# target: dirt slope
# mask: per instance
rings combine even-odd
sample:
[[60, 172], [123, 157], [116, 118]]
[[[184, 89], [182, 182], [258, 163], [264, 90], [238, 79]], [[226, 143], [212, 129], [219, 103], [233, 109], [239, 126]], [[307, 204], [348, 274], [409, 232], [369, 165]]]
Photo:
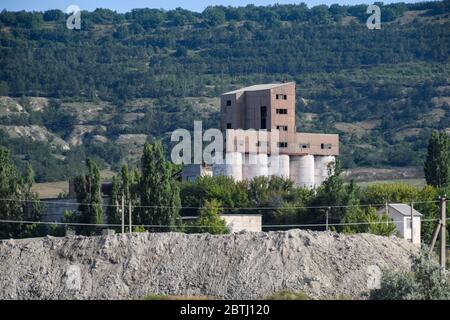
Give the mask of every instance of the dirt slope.
[[113, 236], [52, 238], [21, 240], [8, 240], [0, 242], [0, 299], [119, 299], [138, 298], [152, 293], [189, 296], [197, 295], [223, 298], [246, 299], [260, 298], [281, 290], [302, 291], [315, 298], [331, 298], [341, 295], [360, 298], [367, 291], [368, 267], [372, 265], [398, 270], [409, 268], [409, 255], [417, 250], [409, 243], [403, 240], [366, 234], [347, 236], [330, 232], [316, 232], [297, 230], [292, 230], [285, 232], [245, 233], [217, 236], [202, 234], [162, 233], [158, 234], [140, 233]]

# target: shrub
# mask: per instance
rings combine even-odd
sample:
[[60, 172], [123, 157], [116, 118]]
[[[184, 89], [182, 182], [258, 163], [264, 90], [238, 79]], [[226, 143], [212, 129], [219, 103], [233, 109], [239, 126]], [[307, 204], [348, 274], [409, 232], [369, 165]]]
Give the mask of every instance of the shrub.
[[205, 204], [200, 210], [200, 216], [194, 224], [193, 232], [206, 232], [212, 234], [225, 234], [229, 232], [224, 219], [220, 218], [221, 203], [214, 199], [210, 201], [206, 199]]
[[387, 271], [383, 272], [381, 280], [381, 285], [379, 289], [375, 289], [370, 292], [370, 298], [376, 300], [443, 300], [450, 299], [450, 281], [449, 274], [441, 270], [438, 263], [428, 251], [423, 250], [421, 254], [412, 258], [412, 267], [410, 272], [403, 272], [395, 273]]

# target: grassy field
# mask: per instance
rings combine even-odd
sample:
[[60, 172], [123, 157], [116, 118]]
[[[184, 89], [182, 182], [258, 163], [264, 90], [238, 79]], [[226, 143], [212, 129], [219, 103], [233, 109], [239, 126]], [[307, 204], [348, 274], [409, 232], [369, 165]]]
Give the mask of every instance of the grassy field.
[[32, 188], [32, 191], [37, 193], [40, 199], [41, 198], [56, 198], [61, 193], [68, 193], [69, 189], [69, 185], [67, 181], [59, 181], [57, 182], [35, 183]]
[[423, 188], [425, 185], [425, 179], [393, 179], [391, 180], [381, 180], [365, 181], [357, 182], [357, 185], [361, 187], [365, 187], [376, 184], [386, 184], [403, 183], [411, 185], [418, 188]]
[[[61, 194], [67, 194], [69, 191], [69, 185], [68, 181], [57, 181], [55, 182], [35, 183], [32, 187], [32, 191], [37, 193], [40, 199], [47, 198], [57, 198]], [[100, 175], [102, 181], [111, 181], [113, 176], [116, 174], [112, 171], [108, 170], [101, 170]]]

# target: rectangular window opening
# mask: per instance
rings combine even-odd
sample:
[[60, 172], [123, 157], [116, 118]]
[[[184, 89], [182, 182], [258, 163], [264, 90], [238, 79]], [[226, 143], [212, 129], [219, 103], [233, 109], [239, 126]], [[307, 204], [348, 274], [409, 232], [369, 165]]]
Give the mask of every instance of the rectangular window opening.
[[267, 129], [267, 107], [265, 106], [261, 106], [260, 109], [260, 129]]

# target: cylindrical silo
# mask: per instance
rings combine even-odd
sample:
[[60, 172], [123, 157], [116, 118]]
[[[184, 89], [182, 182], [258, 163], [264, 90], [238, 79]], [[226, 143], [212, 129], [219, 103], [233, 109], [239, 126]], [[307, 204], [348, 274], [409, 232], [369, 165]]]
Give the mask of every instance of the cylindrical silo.
[[254, 178], [258, 176], [268, 176], [268, 154], [246, 154], [244, 158], [245, 159], [243, 167], [243, 178], [248, 180], [252, 180]]
[[335, 161], [335, 157], [333, 156], [315, 156], [315, 182], [316, 186], [320, 185], [326, 180], [329, 175], [329, 165]]
[[242, 153], [238, 152], [228, 152], [230, 153], [226, 153], [225, 161], [226, 167], [226, 171], [227, 169], [226, 175], [232, 177], [237, 181], [241, 181], [243, 178], [243, 169], [242, 167], [243, 157]]
[[282, 177], [288, 179], [289, 179], [290, 175], [290, 160], [289, 155], [272, 155], [269, 159], [269, 175], [271, 176], [275, 176]]
[[237, 181], [242, 181], [242, 154], [238, 152], [231, 152], [226, 154], [224, 159], [213, 164], [212, 170], [213, 172], [213, 176], [219, 176], [221, 175], [231, 177]]
[[297, 185], [301, 187], [312, 188], [314, 187], [314, 156], [310, 155], [303, 156], [290, 156], [290, 176], [293, 181]]

